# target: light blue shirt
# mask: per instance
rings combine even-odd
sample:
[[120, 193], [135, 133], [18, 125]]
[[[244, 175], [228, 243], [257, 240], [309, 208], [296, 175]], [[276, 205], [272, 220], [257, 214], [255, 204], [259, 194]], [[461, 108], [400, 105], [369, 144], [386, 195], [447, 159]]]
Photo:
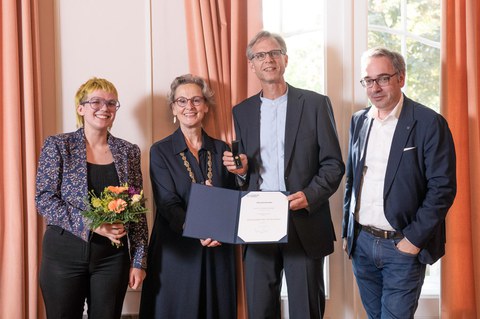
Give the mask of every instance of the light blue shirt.
[[288, 92], [274, 100], [261, 97], [262, 104], [260, 110], [260, 155], [262, 164], [260, 172], [260, 190], [267, 191], [286, 191], [284, 176], [284, 156], [285, 134], [287, 104]]

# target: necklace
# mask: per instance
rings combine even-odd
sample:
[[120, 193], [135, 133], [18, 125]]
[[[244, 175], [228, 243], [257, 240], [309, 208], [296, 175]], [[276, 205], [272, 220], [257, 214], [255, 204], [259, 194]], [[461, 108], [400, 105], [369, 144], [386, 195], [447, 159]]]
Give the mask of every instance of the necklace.
[[[191, 166], [184, 153], [185, 152], [180, 152], [180, 156], [182, 157], [183, 163], [186, 168], [193, 183], [197, 183], [195, 177], [191, 168]], [[212, 186], [212, 179], [213, 175], [212, 170], [212, 162], [211, 155], [210, 151], [207, 151], [207, 158], [208, 156], [207, 165], [207, 180]]]

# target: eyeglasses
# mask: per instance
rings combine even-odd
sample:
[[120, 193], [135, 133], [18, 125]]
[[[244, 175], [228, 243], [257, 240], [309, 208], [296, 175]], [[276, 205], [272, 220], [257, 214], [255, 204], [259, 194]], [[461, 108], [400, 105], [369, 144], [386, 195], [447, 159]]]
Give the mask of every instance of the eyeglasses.
[[183, 108], [187, 106], [189, 102], [190, 101], [193, 106], [199, 106], [205, 102], [205, 98], [201, 96], [195, 96], [189, 99], [184, 97], [180, 97], [173, 101], [173, 103], [176, 103], [179, 107]]
[[391, 74], [382, 75], [375, 79], [365, 78], [360, 80], [361, 85], [366, 88], [371, 88], [373, 87], [375, 82], [376, 82], [378, 86], [383, 87], [388, 85], [391, 78], [392, 77], [398, 74], [397, 73], [396, 71], [395, 73]]
[[253, 54], [250, 60], [256, 59], [257, 61], [261, 61], [265, 60], [266, 56], [268, 55], [271, 57], [269, 58], [275, 59], [285, 54], [283, 51], [284, 50], [277, 49], [276, 50], [272, 50], [268, 52], [260, 52]]
[[106, 105], [108, 110], [112, 111], [117, 110], [120, 106], [120, 102], [117, 100], [106, 100], [102, 98], [98, 98], [94, 97], [96, 98], [91, 98], [90, 100], [84, 101], [79, 104], [83, 106], [88, 103], [93, 110], [96, 111], [100, 110], [103, 106], [104, 105]]

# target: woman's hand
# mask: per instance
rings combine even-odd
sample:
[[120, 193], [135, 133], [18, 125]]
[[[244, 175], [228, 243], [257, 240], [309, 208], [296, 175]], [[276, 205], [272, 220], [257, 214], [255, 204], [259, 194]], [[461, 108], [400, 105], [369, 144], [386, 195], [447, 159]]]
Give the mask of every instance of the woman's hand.
[[135, 289], [139, 288], [143, 281], [146, 275], [146, 273], [144, 269], [134, 268], [130, 268], [129, 281], [129, 286], [130, 288]]
[[121, 240], [119, 240], [127, 234], [127, 233], [123, 224], [119, 223], [109, 224], [110, 223], [105, 223], [100, 226], [94, 230], [94, 232], [102, 236], [109, 238], [114, 244], [119, 245], [121, 244]]
[[207, 247], [214, 247], [221, 246], [221, 243], [215, 240], [210, 239], [212, 238], [209, 238], [205, 239], [200, 239], [202, 246]]

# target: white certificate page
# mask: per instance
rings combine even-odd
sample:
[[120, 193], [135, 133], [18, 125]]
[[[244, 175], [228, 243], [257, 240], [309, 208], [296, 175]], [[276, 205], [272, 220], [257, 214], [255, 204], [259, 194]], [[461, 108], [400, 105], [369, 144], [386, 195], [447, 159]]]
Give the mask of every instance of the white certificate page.
[[237, 235], [245, 242], [276, 242], [287, 235], [288, 217], [288, 210], [289, 204], [286, 195], [280, 192], [248, 192], [241, 200], [238, 231]]

